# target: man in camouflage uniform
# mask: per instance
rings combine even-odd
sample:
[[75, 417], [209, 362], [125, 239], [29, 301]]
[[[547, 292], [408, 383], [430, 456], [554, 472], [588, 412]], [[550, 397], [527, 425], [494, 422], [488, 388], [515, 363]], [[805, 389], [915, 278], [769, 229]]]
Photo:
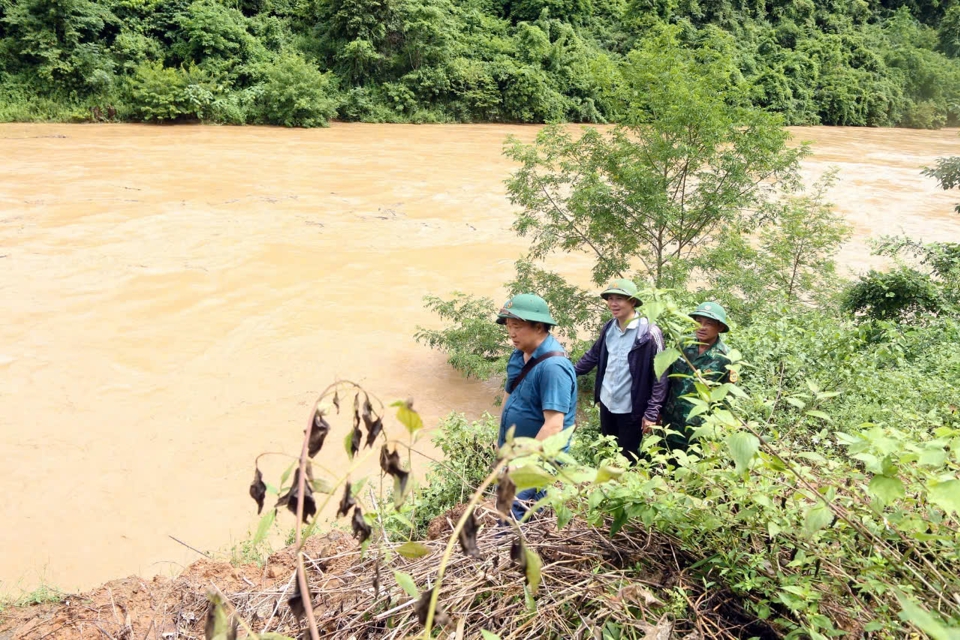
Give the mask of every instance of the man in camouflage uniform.
[[687, 417], [694, 405], [684, 396], [696, 393], [694, 372], [690, 364], [706, 379], [720, 383], [736, 382], [736, 373], [727, 369], [727, 365], [731, 362], [728, 356], [729, 349], [720, 338], [720, 334], [729, 331], [725, 309], [715, 302], [704, 302], [688, 315], [700, 324], [695, 334], [697, 342], [683, 348], [684, 356], [674, 363], [670, 371], [670, 388], [661, 416], [661, 424], [681, 433], [676, 435], [671, 434], [666, 437], [667, 448], [686, 450], [693, 429], [702, 423], [702, 416]]

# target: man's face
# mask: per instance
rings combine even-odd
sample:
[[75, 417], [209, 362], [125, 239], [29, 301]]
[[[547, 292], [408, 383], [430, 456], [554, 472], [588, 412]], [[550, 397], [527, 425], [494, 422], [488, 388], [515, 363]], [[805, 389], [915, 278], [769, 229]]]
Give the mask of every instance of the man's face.
[[616, 294], [608, 294], [606, 298], [607, 305], [613, 316], [619, 321], [625, 320], [633, 316], [635, 310], [634, 303], [628, 298], [624, 296]]
[[696, 337], [699, 342], [707, 344], [711, 344], [717, 340], [722, 326], [720, 322], [714, 319], [701, 316], [696, 316], [694, 319], [698, 322], [699, 326], [696, 331]]
[[512, 318], [507, 318], [505, 324], [509, 337], [515, 348], [529, 354], [534, 352], [542, 341], [545, 334], [538, 324], [536, 327], [533, 323]]

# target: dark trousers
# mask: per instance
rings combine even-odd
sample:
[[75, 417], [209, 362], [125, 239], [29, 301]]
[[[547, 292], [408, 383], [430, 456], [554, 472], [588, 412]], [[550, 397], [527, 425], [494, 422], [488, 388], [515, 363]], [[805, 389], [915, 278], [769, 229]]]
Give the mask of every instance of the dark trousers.
[[602, 434], [615, 437], [623, 455], [632, 462], [638, 459], [642, 432], [641, 418], [635, 417], [631, 414], [613, 414], [600, 402], [600, 425]]

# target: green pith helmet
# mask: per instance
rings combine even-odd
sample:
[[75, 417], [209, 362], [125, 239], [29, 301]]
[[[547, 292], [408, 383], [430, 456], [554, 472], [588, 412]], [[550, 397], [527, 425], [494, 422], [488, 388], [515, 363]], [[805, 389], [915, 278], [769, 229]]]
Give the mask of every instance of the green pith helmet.
[[621, 295], [636, 302], [636, 305], [639, 306], [643, 304], [641, 299], [637, 295], [638, 289], [633, 281], [626, 279], [615, 279], [608, 284], [606, 289], [600, 293], [600, 297], [606, 300], [610, 294], [614, 294]]
[[507, 301], [499, 311], [496, 322], [501, 325], [505, 324], [507, 317], [531, 322], [540, 322], [554, 327], [558, 323], [552, 318], [547, 304], [543, 298], [534, 294], [520, 294]]
[[715, 302], [704, 302], [697, 307], [694, 311], [688, 315], [694, 319], [699, 316], [716, 320], [721, 323], [722, 327], [720, 332], [724, 333], [729, 331], [729, 327], [727, 324], [727, 315], [725, 309], [719, 304]]

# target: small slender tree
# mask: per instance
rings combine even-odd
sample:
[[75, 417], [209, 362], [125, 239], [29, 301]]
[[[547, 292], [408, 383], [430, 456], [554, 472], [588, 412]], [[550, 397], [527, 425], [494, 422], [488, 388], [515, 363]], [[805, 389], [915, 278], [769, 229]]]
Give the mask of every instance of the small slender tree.
[[520, 235], [532, 237], [530, 258], [541, 259], [556, 251], [586, 251], [594, 255], [592, 275], [597, 284], [632, 270], [636, 259], [655, 286], [682, 285], [697, 253], [726, 239], [732, 229], [750, 231], [761, 218], [751, 215], [767, 200], [775, 185], [794, 187], [798, 182], [798, 165], [807, 147], [790, 148], [780, 117], [744, 105], [747, 89], [721, 37], [697, 50], [680, 48], [676, 29], [666, 27], [630, 55], [624, 72], [629, 121], [607, 132], [590, 128], [577, 135], [561, 125], [544, 128], [531, 146], [509, 138], [504, 153], [521, 166], [506, 182], [510, 201], [522, 208], [513, 227]]
[[788, 302], [823, 303], [839, 290], [842, 281], [836, 274], [835, 254], [851, 234], [851, 227], [825, 198], [825, 192], [836, 181], [836, 171], [831, 171], [815, 184], [809, 193], [789, 194], [764, 206], [761, 215], [765, 220], [759, 232], [752, 237], [738, 236], [698, 258], [698, 265], [713, 289], [708, 294], [735, 308], [741, 317], [749, 313], [756, 305], [768, 303], [773, 297]]

